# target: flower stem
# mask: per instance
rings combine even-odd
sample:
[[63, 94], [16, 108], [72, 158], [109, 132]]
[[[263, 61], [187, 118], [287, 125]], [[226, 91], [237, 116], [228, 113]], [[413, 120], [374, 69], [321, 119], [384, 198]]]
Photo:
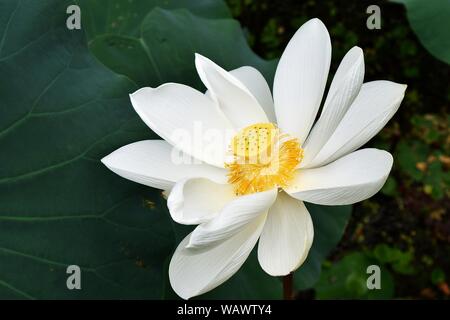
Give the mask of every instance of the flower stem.
[[283, 296], [284, 300], [292, 300], [294, 299], [293, 286], [293, 273], [291, 273], [283, 277]]

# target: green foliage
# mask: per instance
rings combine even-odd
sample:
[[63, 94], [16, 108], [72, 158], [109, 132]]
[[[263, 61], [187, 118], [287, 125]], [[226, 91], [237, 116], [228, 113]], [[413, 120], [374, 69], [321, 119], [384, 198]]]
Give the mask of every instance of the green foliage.
[[[408, 276], [416, 274], [416, 271], [412, 264], [414, 260], [414, 255], [412, 251], [403, 251], [399, 249], [383, 243], [378, 245], [372, 250], [367, 250], [349, 253], [340, 260], [332, 264], [324, 264], [324, 270], [320, 277], [319, 282], [314, 286], [316, 293], [316, 297], [320, 299], [339, 299], [343, 298], [366, 299], [388, 299], [394, 297], [394, 281], [392, 275], [391, 270], [397, 274]], [[381, 290], [368, 290], [366, 282], [370, 275], [366, 271], [369, 265], [376, 265], [380, 267], [381, 275]], [[437, 270], [434, 278], [442, 279], [442, 275]]]
[[198, 17], [186, 10], [169, 11], [156, 8], [144, 18], [140, 27], [141, 32], [139, 37], [133, 37], [108, 34], [94, 38], [90, 44], [90, 48], [99, 60], [116, 73], [124, 74], [140, 86], [155, 86], [167, 82], [175, 82], [188, 84], [198, 88], [202, 88], [194, 63], [194, 54], [199, 53], [212, 59], [220, 65], [228, 69], [232, 69], [245, 65], [251, 65], [258, 69], [268, 78], [272, 78], [276, 65], [272, 62], [264, 61], [251, 51], [239, 26], [234, 20], [228, 19], [213, 20]]
[[437, 285], [446, 281], [446, 276], [444, 272], [441, 268], [436, 268], [432, 271], [431, 276], [431, 280], [434, 285]]
[[[438, 200], [443, 199], [448, 189], [450, 178], [450, 173], [445, 169], [444, 165], [448, 165], [448, 160], [446, 156], [449, 150], [448, 136], [449, 132], [448, 120], [430, 115], [421, 116], [415, 114], [411, 119], [411, 125], [413, 126], [412, 135], [415, 139], [407, 139], [410, 137], [404, 137], [398, 144], [396, 150], [396, 154], [399, 167], [405, 174], [415, 182], [422, 184], [422, 188], [423, 192]], [[433, 146], [439, 146], [440, 149], [434, 150]]]
[[381, 191], [384, 194], [390, 196], [394, 196], [397, 194], [398, 186], [396, 181], [395, 178], [389, 176], [386, 182]]
[[[151, 201], [155, 208], [164, 208], [158, 193], [126, 182], [112, 175], [98, 161], [103, 155], [124, 144], [150, 135], [146, 132], [129, 106], [126, 95], [135, 88], [131, 82], [106, 70], [92, 58], [86, 47], [83, 34], [78, 31], [68, 31], [65, 25], [65, 10], [70, 1], [49, 0], [31, 1], [15, 1], [3, 2], [0, 18], [0, 30], [5, 30], [4, 41], [0, 55], [0, 145], [2, 150], [0, 176], [0, 262], [1, 268], [0, 297], [6, 298], [158, 298], [164, 295], [162, 266], [174, 244], [170, 223], [165, 212], [143, 206], [143, 200]], [[66, 266], [77, 263], [82, 268], [83, 290], [66, 290]], [[4, 27], [8, 19], [12, 19], [9, 28]]]
[[434, 0], [395, 0], [394, 2], [402, 3], [406, 6], [408, 18], [412, 28], [419, 38], [422, 43], [432, 55], [450, 65], [450, 22], [449, 18], [450, 14], [450, 1]]
[[417, 166], [418, 163], [423, 163], [426, 159], [429, 149], [427, 145], [419, 141], [414, 141], [402, 140], [398, 145], [396, 150], [397, 154], [397, 160], [399, 165], [403, 171], [412, 178], [417, 181], [423, 181], [424, 177], [424, 172], [420, 170]]
[[395, 272], [406, 275], [410, 275], [415, 273], [415, 269], [411, 264], [414, 258], [413, 252], [409, 251], [403, 251], [397, 248], [391, 247], [385, 244], [379, 244], [374, 248], [372, 255], [375, 258], [381, 263], [386, 265], [390, 265]]
[[314, 288], [316, 292], [316, 298], [321, 299], [388, 299], [393, 297], [394, 291], [394, 285], [392, 277], [390, 273], [385, 266], [380, 265], [381, 289], [368, 289], [367, 280], [370, 275], [367, 272], [367, 267], [371, 265], [378, 265], [380, 262], [361, 252], [350, 253], [334, 264], [326, 268], [325, 266], [319, 281]]
[[[263, 33], [261, 38], [261, 42], [268, 48], [268, 50], [274, 49], [279, 47], [281, 42], [279, 35], [282, 31], [282, 29], [280, 28], [276, 18], [272, 18], [267, 21], [267, 22], [264, 28]], [[276, 57], [277, 53], [272, 53], [268, 55], [272, 58]]]
[[141, 24], [151, 10], [158, 8], [170, 10], [183, 8], [188, 10], [198, 16], [214, 19], [230, 18], [230, 13], [224, 1], [212, 0], [129, 0], [125, 1], [121, 0], [75, 0], [85, 14], [83, 16], [83, 24], [89, 41], [104, 35], [120, 35], [132, 37], [138, 37], [141, 32]]

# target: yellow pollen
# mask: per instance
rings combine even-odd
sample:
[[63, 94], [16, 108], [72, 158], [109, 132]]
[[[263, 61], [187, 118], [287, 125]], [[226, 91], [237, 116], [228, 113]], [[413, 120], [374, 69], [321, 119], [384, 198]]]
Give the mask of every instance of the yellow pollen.
[[298, 139], [290, 137], [285, 134], [281, 134], [278, 128], [273, 123], [259, 123], [247, 127], [238, 132], [231, 142], [232, 160], [224, 165], [229, 169], [228, 178], [228, 182], [233, 184], [236, 195], [242, 195], [265, 191], [277, 187], [287, 187], [294, 177], [296, 168], [303, 158], [303, 150], [300, 146]]

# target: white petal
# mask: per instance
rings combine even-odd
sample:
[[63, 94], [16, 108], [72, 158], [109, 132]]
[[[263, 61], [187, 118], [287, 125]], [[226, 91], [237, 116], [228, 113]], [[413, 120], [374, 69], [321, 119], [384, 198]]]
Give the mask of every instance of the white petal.
[[379, 191], [387, 179], [393, 163], [393, 159], [390, 153], [382, 150], [374, 149], [361, 149], [345, 156], [323, 167], [308, 169], [299, 169], [296, 177], [289, 188], [284, 190], [295, 198], [303, 201], [325, 205], [341, 205], [352, 204], [366, 199], [372, 196]]
[[196, 54], [195, 64], [200, 77], [203, 82], [209, 91], [212, 98], [219, 104], [221, 109], [225, 115], [234, 126], [237, 129], [260, 122], [268, 122], [267, 116], [257, 100], [241, 81], [231, 74], [207, 58], [200, 55]]
[[265, 112], [268, 119], [270, 123], [276, 123], [275, 113], [273, 100], [269, 85], [267, 83], [264, 77], [258, 70], [253, 67], [249, 66], [244, 66], [230, 71], [230, 73], [238, 79], [250, 92], [257, 100]]
[[[311, 249], [313, 243], [314, 237], [314, 228], [312, 219], [311, 219], [311, 223], [307, 223], [307, 244], [306, 246], [307, 250], [306, 254], [304, 258], [306, 260], [307, 257], [310, 249]], [[304, 261], [303, 259], [300, 264], [299, 267]], [[311, 218], [312, 217], [310, 215], [309, 218]], [[303, 201], [302, 203], [304, 204]], [[309, 215], [309, 210], [308, 213]]]
[[212, 165], [223, 167], [225, 156], [228, 146], [227, 135], [232, 135], [233, 129], [216, 104], [202, 93], [190, 87], [181, 84], [167, 83], [156, 88], [143, 88], [130, 95], [131, 101], [136, 111], [142, 119], [151, 129], [165, 140], [184, 152]]
[[304, 167], [316, 167], [324, 165], [333, 161], [361, 147], [380, 131], [395, 113], [397, 111], [404, 96], [406, 85], [399, 84], [388, 81], [374, 81], [363, 84], [360, 92], [336, 129], [327, 142], [312, 161]]
[[305, 156], [300, 167], [304, 166], [312, 160], [330, 137], [342, 119], [359, 92], [364, 78], [364, 59], [362, 50], [358, 47], [353, 47], [344, 57], [334, 77], [326, 100], [320, 118], [314, 126], [304, 145]]
[[313, 226], [311, 217], [304, 203], [289, 196], [285, 193], [281, 192], [273, 206], [270, 209], [258, 245], [258, 257], [260, 264], [264, 271], [273, 276], [281, 276], [286, 275], [295, 270], [305, 261], [312, 244], [313, 236]]
[[188, 235], [178, 246], [173, 256], [169, 266], [169, 277], [171, 285], [175, 292], [184, 299], [188, 299], [194, 296], [199, 295], [215, 288], [230, 278], [242, 265], [245, 261], [255, 245], [259, 237], [266, 218], [266, 214], [262, 214], [247, 225], [232, 237], [216, 245], [201, 250], [186, 248], [190, 240], [191, 235]]
[[238, 197], [226, 205], [220, 213], [213, 219], [198, 226], [193, 232], [189, 243], [189, 247], [194, 248], [199, 248], [215, 244], [231, 237], [245, 227], [248, 223], [266, 212], [274, 202], [278, 193], [276, 188], [268, 191], [256, 193]]
[[211, 166], [203, 163], [199, 164], [175, 164], [172, 160], [173, 146], [162, 140], [146, 140], [133, 143], [120, 148], [102, 159], [101, 161], [112, 171], [125, 178], [148, 186], [164, 190], [172, 188], [176, 181], [184, 178], [193, 177], [204, 177], [212, 180], [218, 183], [225, 183], [227, 179], [226, 176], [226, 170]]
[[331, 57], [331, 44], [329, 35], [327, 30], [323, 23], [318, 19], [312, 19], [300, 27], [288, 44], [280, 60], [275, 74], [273, 95], [274, 99], [276, 116], [278, 121], [278, 125], [284, 132], [297, 137], [303, 143], [308, 135], [319, 108], [325, 87], [329, 70]]
[[226, 204], [236, 197], [232, 185], [227, 183], [223, 184], [219, 184], [204, 178], [191, 178], [178, 181], [170, 192], [167, 203], [170, 213], [174, 221], [183, 224], [199, 224], [207, 221], [215, 217]]

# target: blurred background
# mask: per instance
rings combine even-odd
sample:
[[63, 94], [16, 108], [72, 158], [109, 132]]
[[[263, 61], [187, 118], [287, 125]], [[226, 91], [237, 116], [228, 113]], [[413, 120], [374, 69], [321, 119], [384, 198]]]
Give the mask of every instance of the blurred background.
[[[356, 280], [366, 275], [360, 274], [360, 266], [372, 263], [383, 264], [390, 273], [390, 285], [395, 286], [395, 293], [386, 291], [384, 298], [418, 298], [433, 299], [450, 297], [450, 201], [449, 197], [450, 137], [450, 89], [449, 46], [450, 36], [449, 17], [443, 14], [448, 11], [450, 1], [404, 1], [406, 5], [385, 1], [366, 1], [226, 0], [233, 15], [242, 25], [252, 49], [258, 54], [267, 59], [279, 57], [293, 34], [306, 21], [312, 17], [319, 17], [325, 24], [330, 32], [333, 58], [330, 72], [334, 73], [341, 59], [350, 48], [357, 45], [363, 49], [365, 58], [365, 82], [384, 79], [407, 84], [408, 88], [400, 109], [384, 129], [368, 145], [387, 150], [394, 155], [394, 168], [382, 191], [372, 198], [353, 206], [353, 212], [342, 239], [325, 262], [321, 278], [314, 290], [300, 292], [299, 298], [314, 298], [365, 297], [370, 293]], [[366, 10], [372, 3], [380, 6], [381, 29], [370, 30], [365, 26], [369, 15]], [[421, 13], [431, 12], [430, 6], [436, 6], [443, 15], [436, 15], [436, 11], [418, 26], [408, 20], [407, 5], [413, 18]], [[440, 33], [446, 40], [433, 47], [431, 53], [425, 47], [430, 38], [438, 38]]]

